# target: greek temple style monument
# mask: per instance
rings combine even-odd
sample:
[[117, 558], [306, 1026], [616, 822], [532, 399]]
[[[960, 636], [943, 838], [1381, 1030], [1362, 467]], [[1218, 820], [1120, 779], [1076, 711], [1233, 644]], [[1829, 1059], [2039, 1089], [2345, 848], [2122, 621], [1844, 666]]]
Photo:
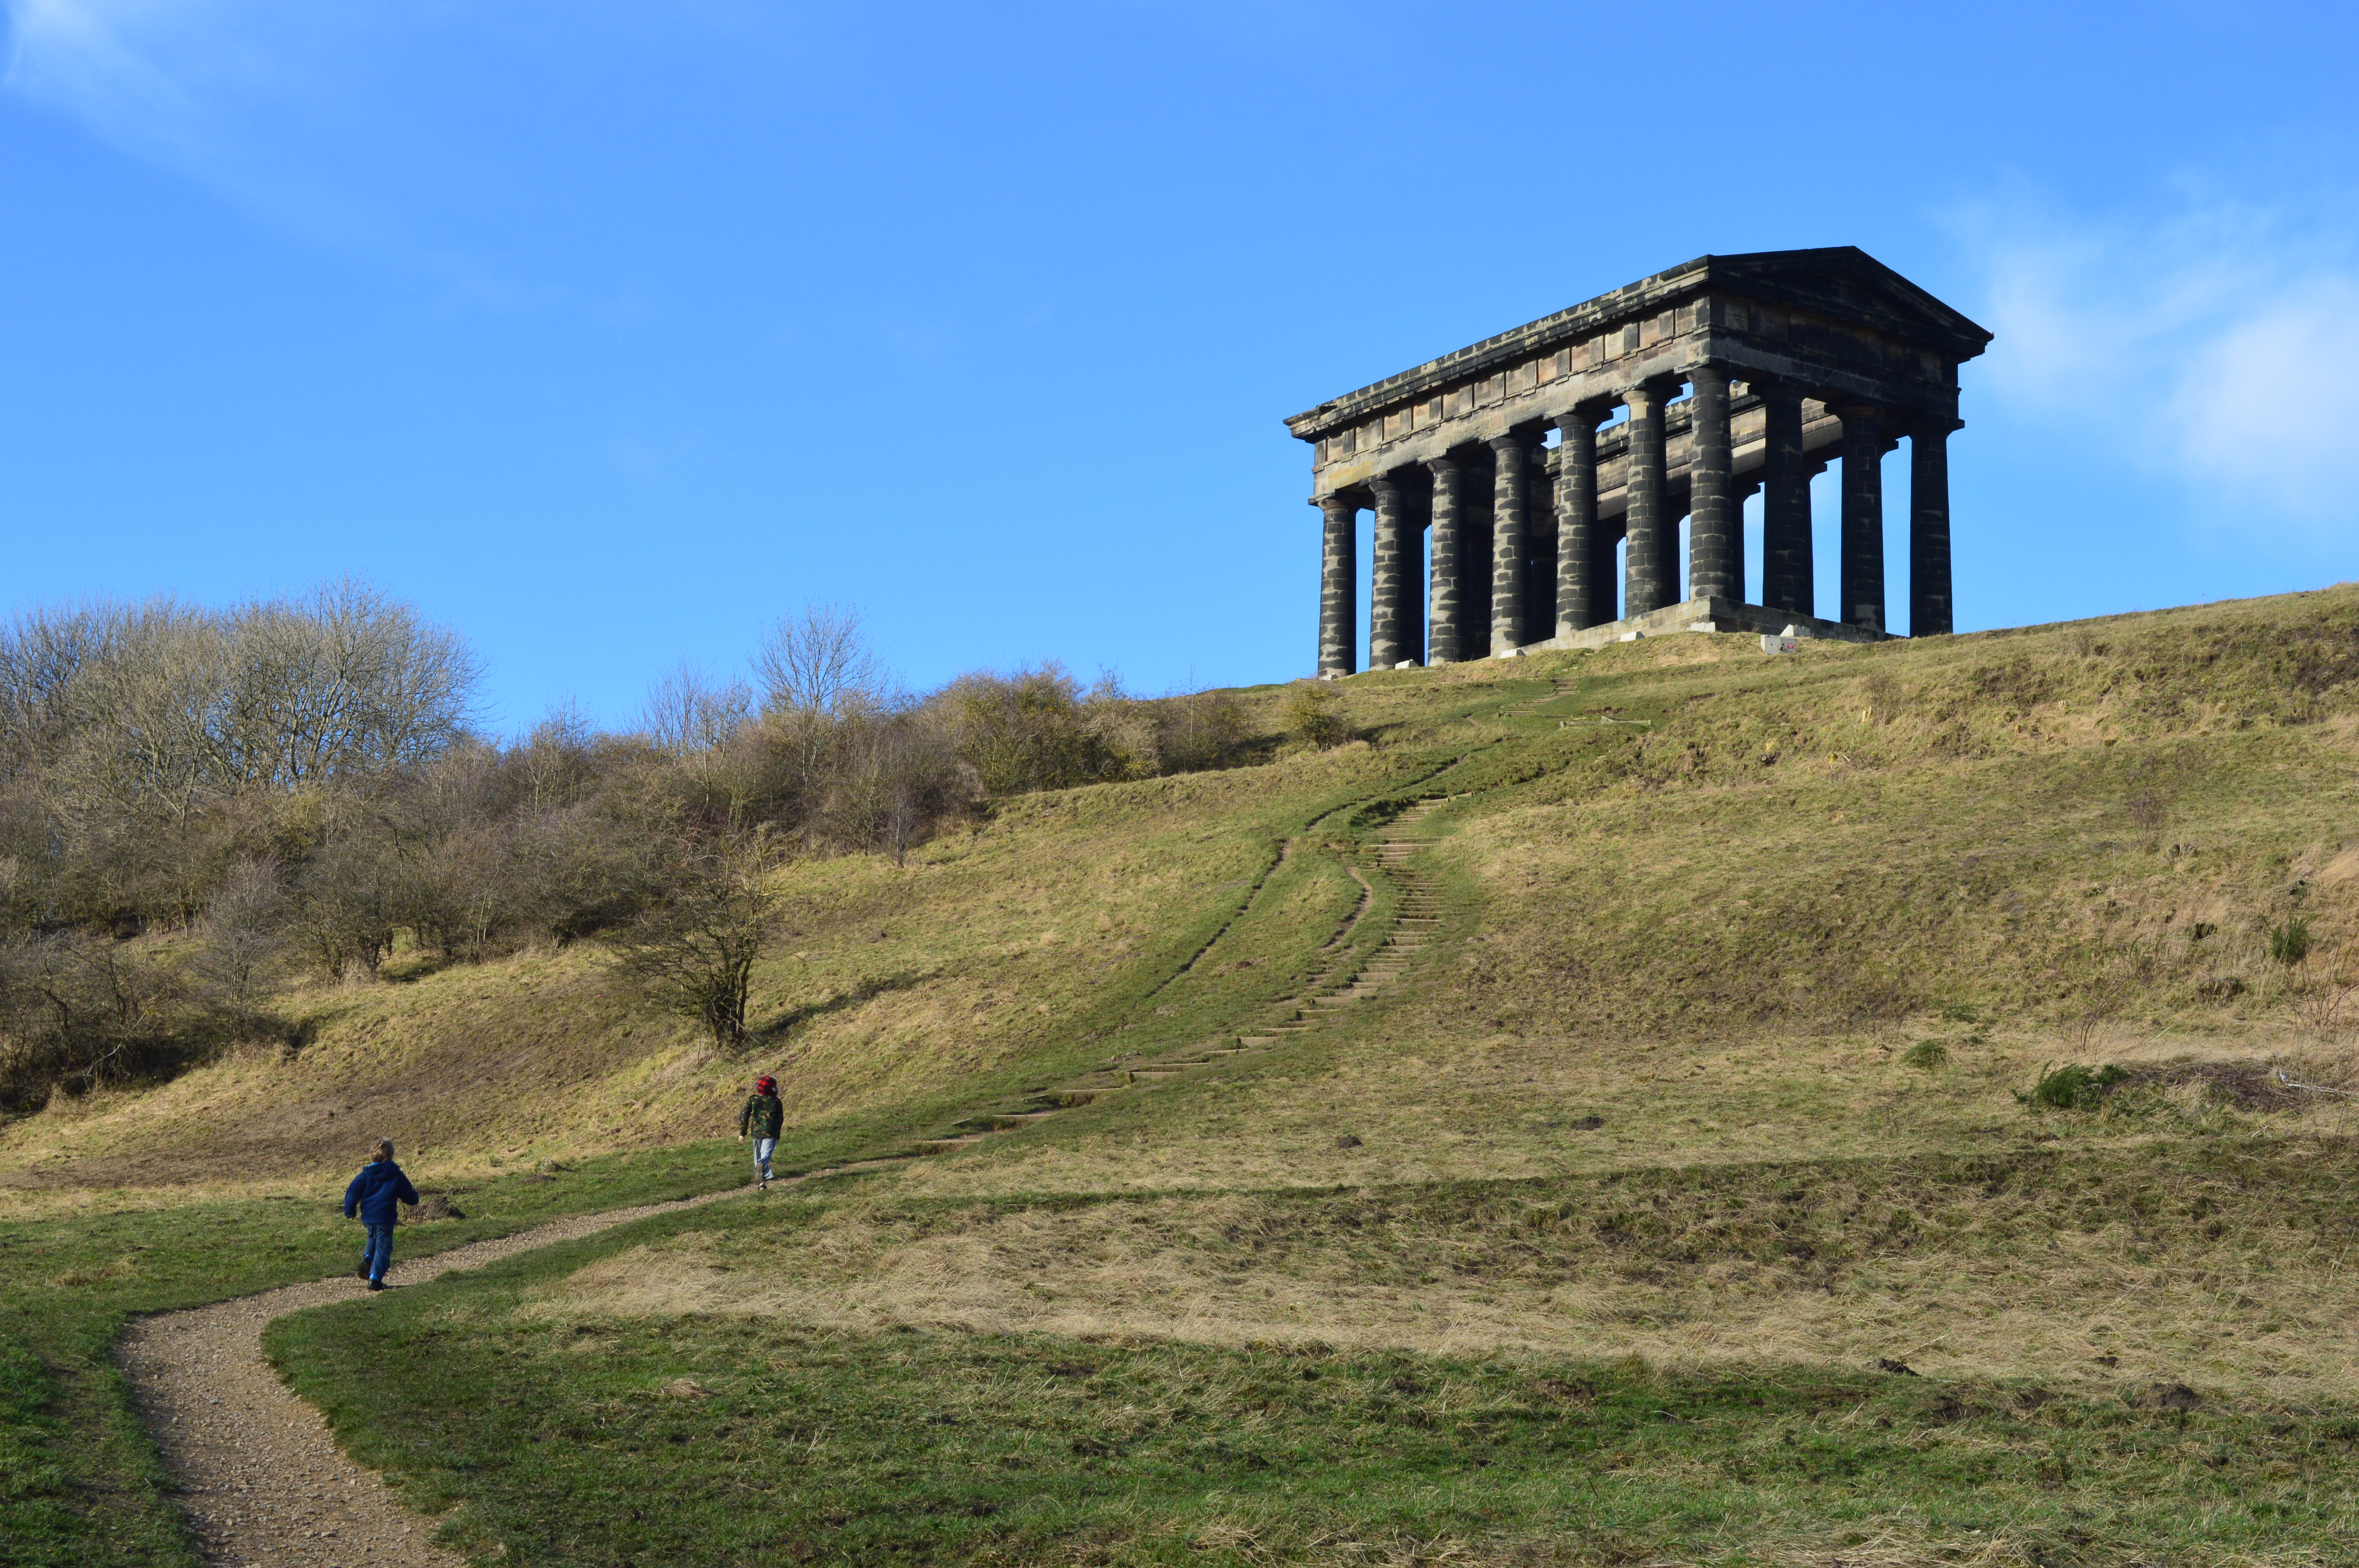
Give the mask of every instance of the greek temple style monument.
[[[1992, 334], [1854, 247], [1701, 257], [1332, 400], [1285, 421], [1313, 450], [1313, 497], [1324, 526], [1319, 672], [1343, 676], [1356, 669], [1357, 512], [1375, 512], [1368, 664], [1375, 669], [1602, 643], [1672, 631], [1780, 632], [1864, 642], [1887, 635], [1882, 460], [1905, 437], [1910, 447], [1908, 624], [1913, 636], [1952, 630], [1947, 436], [1958, 428], [1958, 365], [1984, 350]], [[1816, 605], [1810, 478], [1841, 459], [1840, 601], [1823, 620]], [[1763, 494], [1763, 582], [1746, 585], [1741, 506], [1757, 490]], [[1679, 524], [1690, 518], [1687, 583], [1681, 591]]]

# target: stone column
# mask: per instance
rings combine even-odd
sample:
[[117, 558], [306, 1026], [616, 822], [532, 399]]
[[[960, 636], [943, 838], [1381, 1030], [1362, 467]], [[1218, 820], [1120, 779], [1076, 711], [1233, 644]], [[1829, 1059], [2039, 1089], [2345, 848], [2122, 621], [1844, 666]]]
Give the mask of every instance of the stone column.
[[1692, 386], [1690, 482], [1690, 579], [1686, 598], [1692, 600], [1715, 599], [1741, 600], [1742, 567], [1741, 519], [1736, 512], [1729, 406], [1730, 374], [1724, 366], [1708, 363], [1695, 367], [1689, 375]]
[[1946, 439], [1954, 424], [1945, 422], [1919, 425], [1910, 433], [1910, 636], [1950, 634], [1953, 630], [1951, 531]]
[[1814, 566], [1811, 532], [1810, 473], [1805, 459], [1801, 394], [1777, 382], [1756, 382], [1752, 385], [1765, 403], [1765, 444], [1763, 470], [1764, 570], [1761, 602], [1765, 607], [1807, 616], [1814, 615]]
[[1375, 500], [1369, 668], [1386, 671], [1409, 655], [1406, 653], [1402, 611], [1406, 552], [1403, 536], [1408, 525], [1405, 500], [1400, 484], [1388, 476], [1378, 476], [1367, 481]]
[[1404, 658], [1421, 666], [1427, 664], [1426, 538], [1430, 524], [1431, 491], [1420, 468], [1400, 473], [1405, 525], [1402, 536], [1403, 562], [1399, 605], [1399, 634]]
[[1848, 625], [1880, 632], [1886, 627], [1886, 597], [1883, 545], [1884, 508], [1880, 465], [1886, 443], [1876, 409], [1853, 405], [1839, 410], [1842, 422], [1841, 620]]
[[1324, 518], [1319, 660], [1318, 672], [1321, 675], [1346, 676], [1356, 669], [1355, 594], [1356, 590], [1356, 503], [1339, 493], [1314, 499]]
[[1492, 606], [1490, 651], [1495, 654], [1523, 643], [1524, 541], [1529, 459], [1526, 438], [1513, 434], [1493, 438], [1487, 443], [1495, 457], [1492, 568]]
[[1438, 665], [1458, 661], [1465, 656], [1461, 641], [1461, 602], [1463, 564], [1461, 535], [1462, 471], [1456, 460], [1447, 456], [1429, 460], [1427, 466], [1432, 477], [1430, 611], [1431, 623], [1430, 662]]
[[1667, 389], [1658, 382], [1632, 389], [1624, 398], [1628, 409], [1625, 616], [1636, 616], [1677, 602], [1678, 557], [1675, 519], [1668, 514], [1667, 470], [1663, 410]]
[[1556, 635], [1564, 636], [1613, 619], [1610, 607], [1600, 607], [1594, 589], [1596, 577], [1595, 557], [1601, 536], [1597, 514], [1596, 427], [1604, 408], [1589, 402], [1556, 422], [1560, 434], [1557, 506], [1558, 534]]

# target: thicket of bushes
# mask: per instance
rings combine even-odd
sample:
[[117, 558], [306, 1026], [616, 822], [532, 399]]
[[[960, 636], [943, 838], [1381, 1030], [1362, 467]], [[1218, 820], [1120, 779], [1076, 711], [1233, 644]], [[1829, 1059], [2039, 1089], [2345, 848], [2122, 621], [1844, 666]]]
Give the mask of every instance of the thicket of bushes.
[[1215, 694], [1136, 699], [1108, 679], [1087, 690], [1054, 665], [1007, 676], [973, 673], [920, 697], [890, 687], [848, 613], [815, 608], [780, 624], [754, 662], [757, 684], [705, 682], [685, 669], [657, 685], [638, 730], [607, 733], [560, 712], [514, 741], [481, 734], [470, 722], [479, 666], [460, 637], [368, 588], [344, 582], [294, 600], [207, 611], [168, 601], [32, 610], [0, 626], [0, 1110], [37, 1108], [53, 1091], [168, 1072], [225, 1042], [281, 1033], [271, 999], [296, 972], [367, 977], [408, 932], [422, 951], [473, 961], [532, 942], [615, 933], [643, 971], [719, 909], [762, 907], [726, 891], [784, 854], [902, 853], [997, 795], [1231, 764], [1250, 739], [1235, 704]]

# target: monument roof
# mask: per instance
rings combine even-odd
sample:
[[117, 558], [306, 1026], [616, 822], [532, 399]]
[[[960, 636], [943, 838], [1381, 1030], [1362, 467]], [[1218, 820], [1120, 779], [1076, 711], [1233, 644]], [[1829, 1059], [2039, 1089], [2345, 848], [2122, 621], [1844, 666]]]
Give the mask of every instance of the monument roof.
[[1701, 256], [1352, 392], [1286, 419], [1289, 427], [1332, 423], [1480, 375], [1622, 322], [1651, 316], [1714, 288], [1864, 325], [1936, 350], [1952, 361], [1971, 360], [1985, 349], [1994, 334], [1855, 246]]

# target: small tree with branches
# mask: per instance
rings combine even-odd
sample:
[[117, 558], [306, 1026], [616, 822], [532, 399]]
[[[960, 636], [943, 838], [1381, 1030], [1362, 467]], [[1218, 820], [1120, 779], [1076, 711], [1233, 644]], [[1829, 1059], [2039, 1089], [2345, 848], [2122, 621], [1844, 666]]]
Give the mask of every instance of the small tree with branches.
[[669, 1011], [695, 1021], [720, 1047], [731, 1048], [743, 1044], [752, 966], [777, 925], [783, 901], [770, 881], [773, 857], [766, 833], [758, 831], [733, 838], [687, 858], [670, 896], [641, 917], [619, 944], [622, 969], [647, 996]]

